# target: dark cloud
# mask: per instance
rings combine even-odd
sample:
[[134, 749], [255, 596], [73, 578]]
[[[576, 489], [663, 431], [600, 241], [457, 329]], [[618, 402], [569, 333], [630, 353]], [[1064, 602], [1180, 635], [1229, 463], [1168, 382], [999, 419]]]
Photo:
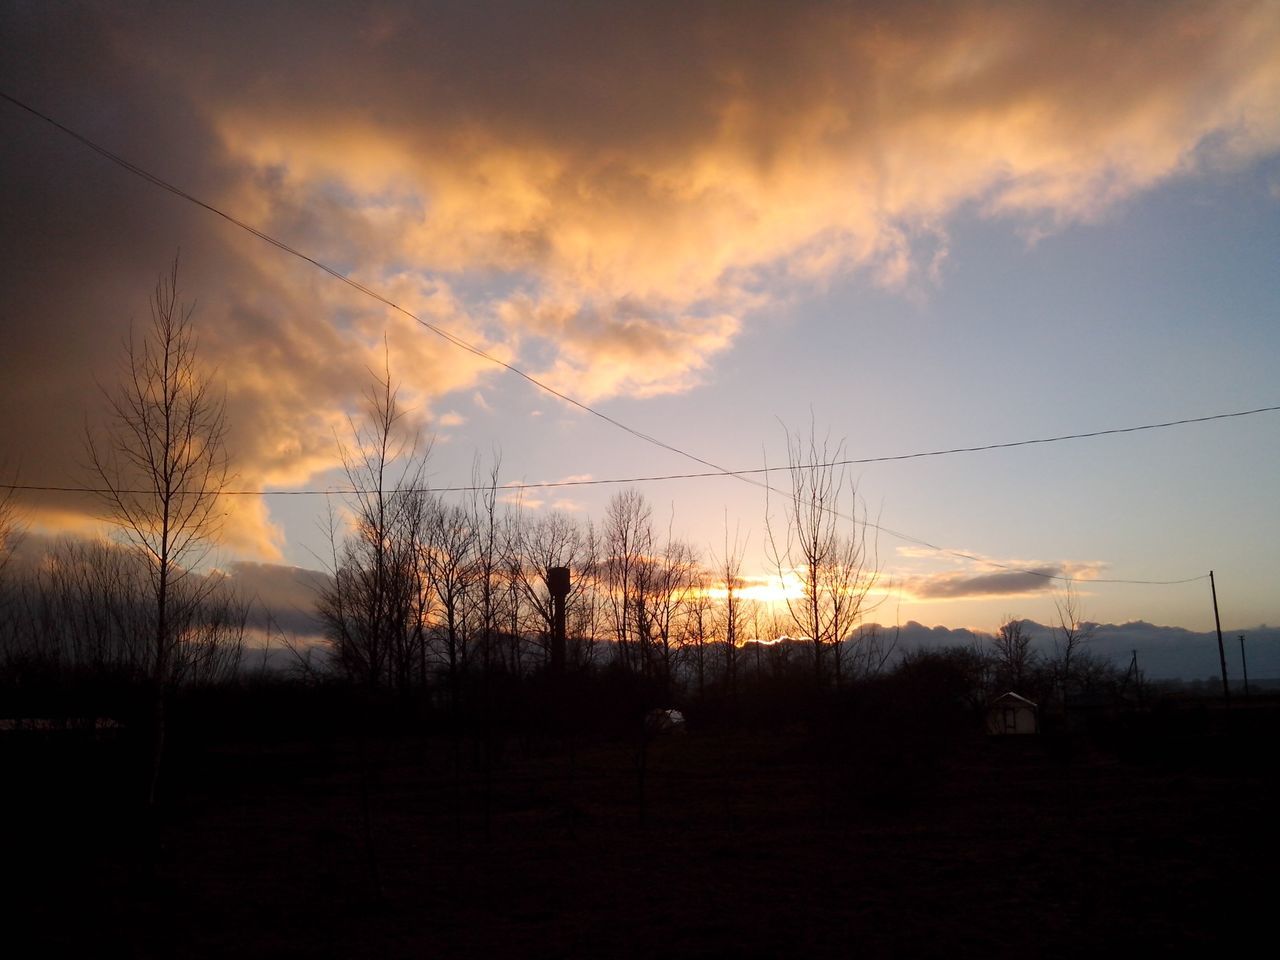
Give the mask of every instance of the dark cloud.
[[[316, 614], [317, 600], [326, 586], [331, 583], [331, 576], [324, 571], [266, 563], [231, 561], [215, 572], [191, 574], [196, 577], [213, 576], [225, 578], [222, 583], [247, 605], [248, 626], [262, 635], [278, 637], [282, 633], [289, 638], [315, 642], [323, 635], [323, 625]], [[30, 578], [53, 557], [80, 555], [85, 543], [73, 537], [50, 536], [37, 532], [26, 532], [20, 538], [9, 565], [4, 569], [5, 582], [11, 584]], [[117, 541], [98, 541], [96, 546], [110, 553], [129, 549]]]
[[323, 625], [316, 613], [317, 603], [322, 591], [332, 582], [330, 575], [321, 571], [281, 565], [238, 561], [230, 564], [226, 571], [231, 587], [251, 604], [250, 625], [274, 634], [282, 631], [291, 638], [317, 638], [323, 634]]
[[1011, 596], [1052, 591], [1056, 582], [1050, 578], [1064, 575], [1062, 566], [1045, 565], [1022, 571], [999, 571], [979, 574], [949, 573], [911, 578], [904, 584], [904, 590], [911, 595], [923, 599], [948, 599]]

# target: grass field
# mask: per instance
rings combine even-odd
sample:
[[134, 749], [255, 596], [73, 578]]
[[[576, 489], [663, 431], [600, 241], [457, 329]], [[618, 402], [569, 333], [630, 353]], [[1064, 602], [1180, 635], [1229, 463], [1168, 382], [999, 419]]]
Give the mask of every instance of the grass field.
[[1276, 711], [1268, 708], [1171, 725], [1068, 738], [987, 738], [956, 730], [943, 737], [860, 737], [852, 731], [817, 738], [803, 729], [742, 733], [704, 731], [654, 740], [646, 750], [642, 791], [636, 742], [510, 741], [486, 758], [476, 744], [435, 737], [288, 739], [175, 745], [152, 857], [125, 799], [131, 761], [128, 743], [6, 742], [10, 875], [18, 881], [15, 918], [38, 933], [43, 955], [241, 957], [670, 957], [1080, 955], [1091, 952], [1217, 949], [1253, 933], [1269, 937], [1275, 900], [1268, 883], [1278, 863]]

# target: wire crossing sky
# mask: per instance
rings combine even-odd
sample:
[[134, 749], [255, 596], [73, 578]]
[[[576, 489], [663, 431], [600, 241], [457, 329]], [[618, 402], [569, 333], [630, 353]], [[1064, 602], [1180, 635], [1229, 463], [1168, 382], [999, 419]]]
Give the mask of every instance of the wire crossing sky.
[[[1154, 430], [1280, 411], [1280, 405], [1148, 424], [1047, 437], [904, 454], [815, 462], [802, 462], [794, 465], [641, 476], [530, 482], [504, 482], [496, 485], [504, 491], [538, 490], [580, 486], [619, 485], [652, 482], [754, 475], [854, 465], [863, 465], [996, 450]], [[305, 489], [228, 489], [221, 492], [221, 496], [340, 496], [355, 493], [349, 486]], [[22, 483], [0, 483], [0, 489], [34, 492], [67, 492], [100, 493], [109, 492], [102, 488], [80, 485], [42, 485]], [[492, 489], [492, 485], [451, 485], [426, 488], [398, 487], [386, 492], [429, 490], [439, 493], [476, 492]], [[124, 493], [145, 493], [140, 490], [120, 490]]]

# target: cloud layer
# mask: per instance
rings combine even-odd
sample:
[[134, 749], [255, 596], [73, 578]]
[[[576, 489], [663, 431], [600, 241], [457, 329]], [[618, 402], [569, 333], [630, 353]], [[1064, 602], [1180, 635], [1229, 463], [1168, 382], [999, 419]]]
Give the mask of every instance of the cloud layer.
[[919, 600], [983, 599], [1032, 594], [1048, 594], [1062, 589], [1064, 577], [1086, 580], [1099, 576], [1102, 564], [1096, 563], [1075, 563], [1067, 562], [1045, 563], [1006, 561], [1000, 566], [1017, 568], [980, 571], [948, 571], [907, 577], [895, 585], [903, 595]]
[[[1271, 3], [1119, 3], [1088, 9], [1049, 4], [663, 4], [538, 7], [521, 4], [335, 4], [307, 8], [159, 5], [7, 6], [0, 15], [0, 85], [120, 153], [375, 287], [417, 313], [587, 399], [681, 391], [705, 380], [754, 314], [850, 270], [900, 290], [937, 282], [947, 254], [947, 221], [962, 209], [1005, 218], [1029, 235], [1100, 216], [1132, 194], [1206, 167], [1247, 162], [1280, 149], [1280, 22]], [[4, 410], [37, 412], [0, 424], [0, 450], [30, 478], [58, 482], [80, 476], [78, 437], [95, 418], [130, 316], [144, 317], [146, 290], [180, 244], [208, 363], [225, 381], [243, 485], [298, 483], [335, 464], [334, 438], [387, 345], [422, 421], [449, 410], [444, 394], [475, 389], [489, 369], [482, 360], [444, 345], [410, 321], [103, 163], [6, 104], [0, 170], [5, 207], [0, 275], [5, 331]], [[270, 559], [280, 541], [262, 504], [246, 497], [227, 520], [232, 548]], [[71, 498], [41, 507], [46, 525], [76, 526], [92, 509]]]

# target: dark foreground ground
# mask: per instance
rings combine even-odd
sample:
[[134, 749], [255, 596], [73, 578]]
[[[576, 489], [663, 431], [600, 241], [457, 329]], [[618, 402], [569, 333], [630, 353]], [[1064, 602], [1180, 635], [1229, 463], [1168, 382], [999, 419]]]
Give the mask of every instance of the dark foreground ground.
[[153, 857], [125, 798], [128, 744], [10, 739], [3, 746], [8, 880], [17, 884], [10, 944], [29, 928], [41, 956], [348, 957], [1070, 956], [1218, 950], [1258, 934], [1264, 953], [1275, 947], [1278, 763], [1275, 709], [1168, 724], [1119, 726], [1100, 736], [990, 740], [964, 731], [881, 744], [808, 731], [706, 732], [655, 739], [647, 754], [642, 802], [634, 743], [512, 743], [488, 765], [474, 743], [455, 750], [448, 738], [335, 739], [202, 743], [175, 749]]

